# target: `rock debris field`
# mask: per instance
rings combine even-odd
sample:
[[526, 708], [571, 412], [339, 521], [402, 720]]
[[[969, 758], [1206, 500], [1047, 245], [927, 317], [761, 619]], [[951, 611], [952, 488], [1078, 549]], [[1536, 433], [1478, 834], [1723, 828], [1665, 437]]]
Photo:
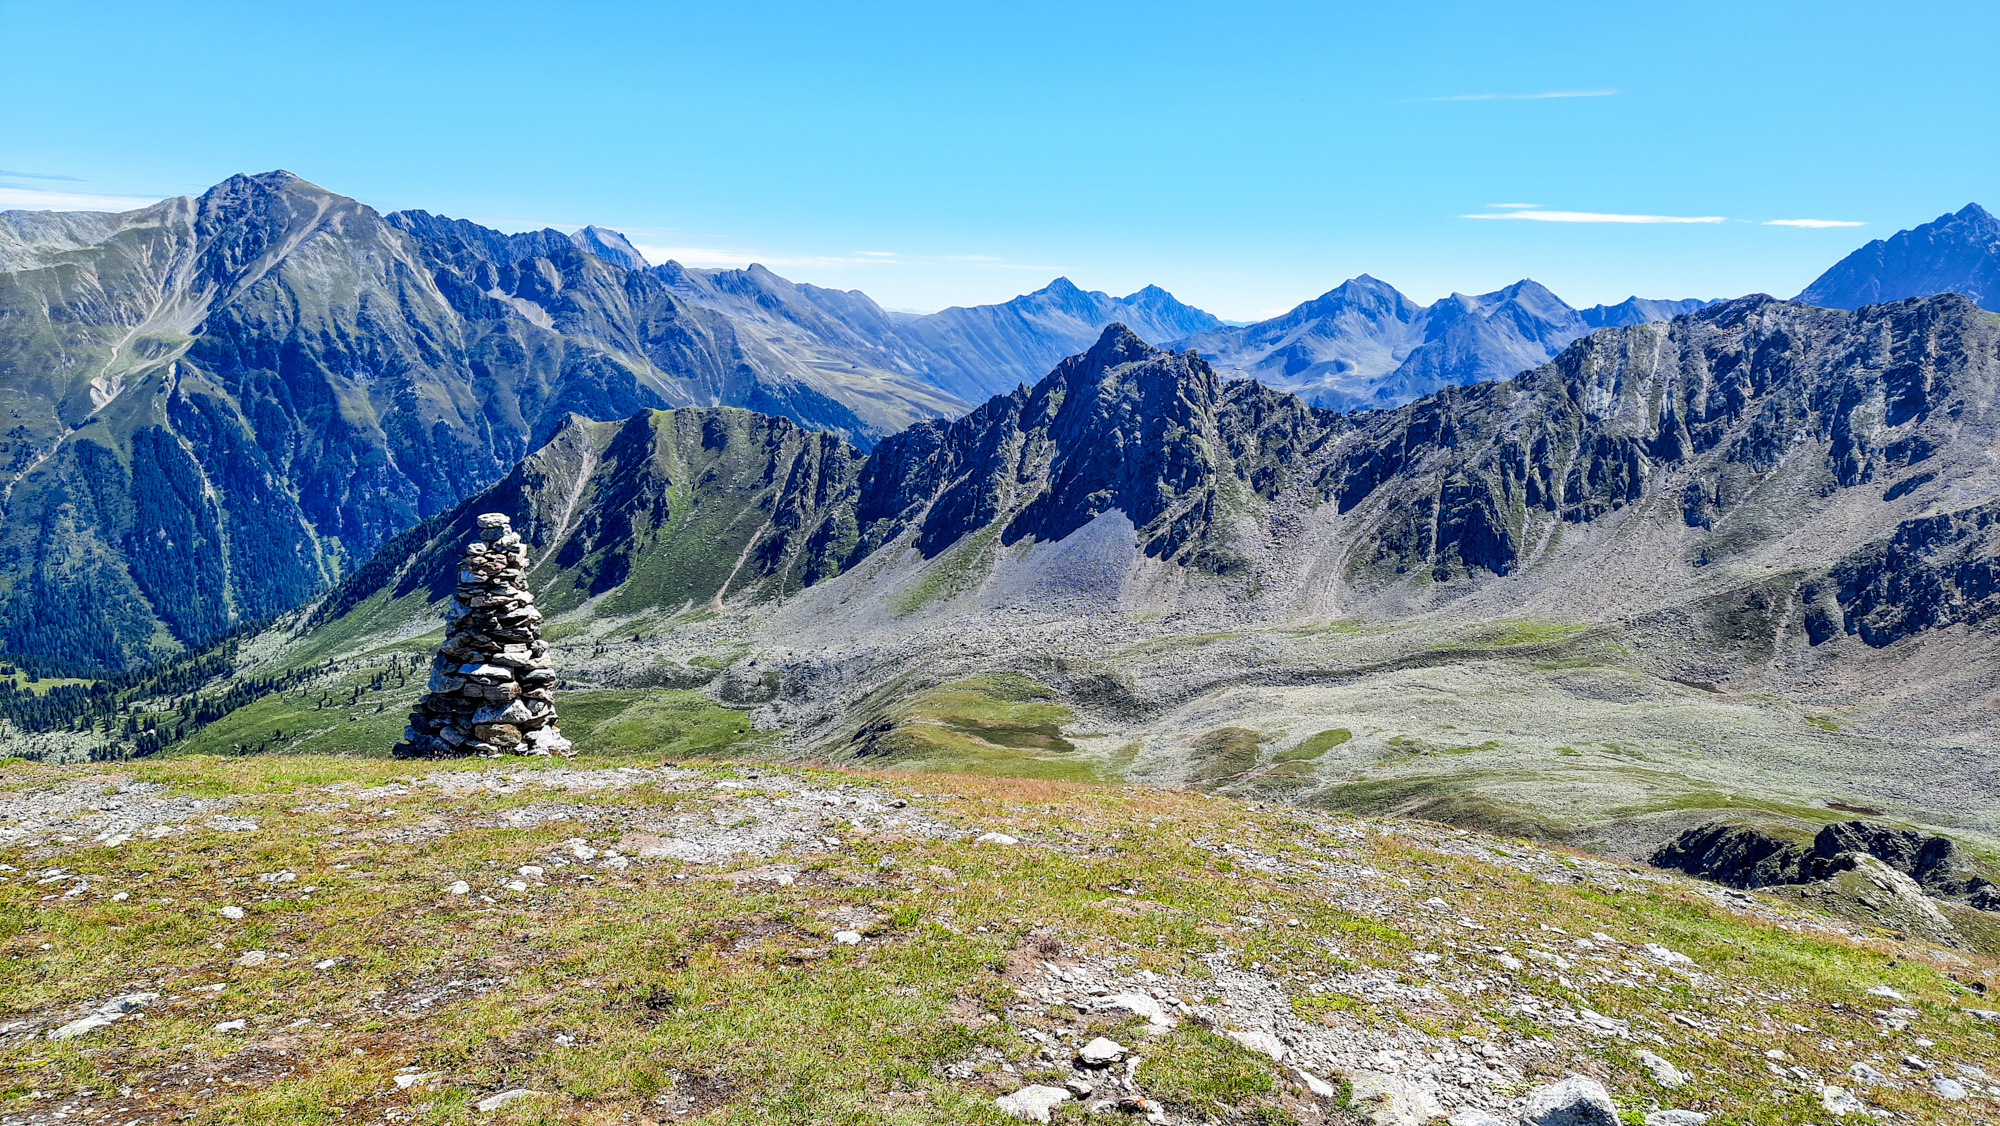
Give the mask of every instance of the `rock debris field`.
[[652, 761], [437, 765], [350, 758], [175, 759], [103, 769], [8, 762], [0, 779], [0, 1125], [93, 1122], [1037, 1122], [1495, 1124], [2000, 1121], [2000, 976], [1990, 958], [1873, 932], [1774, 896], [1727, 891], [1675, 875], [1426, 823], [1335, 816], [1147, 788]]

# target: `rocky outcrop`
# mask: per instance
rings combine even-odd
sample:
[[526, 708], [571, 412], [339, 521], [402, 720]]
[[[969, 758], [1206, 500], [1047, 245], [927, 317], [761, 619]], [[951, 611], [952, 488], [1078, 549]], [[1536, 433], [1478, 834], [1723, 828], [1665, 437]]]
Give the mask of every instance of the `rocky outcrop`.
[[1745, 824], [1709, 823], [1685, 831], [1655, 853], [1650, 862], [1656, 867], [1669, 868], [1729, 886], [1748, 889], [1802, 881], [1802, 867], [1812, 845], [1802, 832], [1783, 827]]
[[[1964, 510], [1920, 517], [1900, 523], [1888, 539], [1868, 545], [1842, 559], [1831, 569], [1827, 585], [1841, 610], [1840, 629], [1878, 648], [1925, 630], [1957, 624], [1979, 624], [2000, 613], [2000, 501]], [[1813, 640], [1821, 642], [1835, 633], [1830, 616], [1816, 627]], [[1903, 481], [1887, 490], [1895, 495]]]
[[[1696, 533], [1683, 551], [1698, 568], [1727, 561], [1811, 520], [1823, 498], [1842, 489], [1879, 489], [1921, 470], [1936, 474], [1983, 472], [1977, 451], [2000, 436], [1992, 395], [2000, 388], [1999, 325], [1962, 296], [1942, 295], [1841, 314], [1754, 296], [1713, 305], [1672, 322], [1599, 332], [1571, 346], [1555, 361], [1508, 381], [1448, 389], [1393, 411], [1364, 417], [1320, 459], [1306, 460], [1320, 488], [1344, 512], [1360, 509], [1373, 526], [1362, 536], [1356, 564], [1365, 574], [1398, 575], [1421, 569], [1441, 580], [1480, 572], [1509, 574], [1532, 544], [1558, 537], [1560, 525], [1597, 523], [1633, 505], [1673, 516]], [[1900, 509], [1880, 509], [1884, 524]]]
[[394, 753], [397, 757], [418, 758], [508, 754], [572, 754], [571, 746], [558, 729], [553, 690], [556, 677], [538, 627], [542, 616], [526, 586], [528, 555], [506, 515], [490, 512], [477, 517], [479, 537], [467, 545], [460, 560], [455, 591], [446, 613], [447, 635], [434, 661], [427, 693], [420, 697]]
[[1992, 884], [1979, 864], [1950, 838], [1858, 820], [1827, 825], [1816, 834], [1805, 868], [1808, 878], [1841, 869], [1840, 856], [1850, 853], [1872, 856], [1915, 881], [1929, 894], [1953, 898], [1967, 896]]
[[1854, 820], [1826, 825], [1808, 839], [1803, 831], [1788, 826], [1714, 822], [1687, 830], [1659, 850], [1650, 860], [1655, 866], [1674, 869], [1732, 887], [1753, 888], [1831, 880], [1846, 872], [1862, 870], [1864, 875], [1885, 867], [1924, 893], [1941, 898], [1979, 897], [1978, 907], [1995, 884], [1984, 867], [1949, 838], [1874, 822]]

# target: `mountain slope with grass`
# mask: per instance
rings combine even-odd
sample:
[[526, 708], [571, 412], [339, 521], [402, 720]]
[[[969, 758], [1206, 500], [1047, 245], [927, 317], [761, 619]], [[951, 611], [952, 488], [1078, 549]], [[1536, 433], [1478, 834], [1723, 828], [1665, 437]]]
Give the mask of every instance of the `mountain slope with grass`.
[[[186, 748], [358, 749], [416, 693], [393, 673], [435, 644], [448, 566], [479, 510], [506, 511], [530, 543], [534, 585], [566, 685], [641, 723], [648, 691], [684, 691], [753, 714], [752, 726], [782, 754], [1060, 779], [1124, 779], [1500, 829], [1644, 860], [1685, 831], [1715, 822], [1780, 823], [1807, 837], [1856, 808], [1990, 852], [2000, 849], [1992, 583], [1986, 565], [2000, 320], [1949, 294], [1843, 313], [1754, 297], [1660, 323], [1603, 330], [1517, 379], [1448, 390], [1393, 411], [1337, 415], [1113, 330], [1042, 380], [949, 423], [924, 423], [863, 453], [828, 436], [730, 408], [645, 413], [619, 424], [575, 421], [504, 482], [400, 540], [314, 608], [244, 641], [204, 702], [142, 686], [120, 689], [31, 745], [57, 755], [135, 745], [105, 725], [173, 730]], [[226, 684], [255, 680], [292, 687], [204, 726], [190, 722]]]
[[355, 757], [186, 757], [117, 768], [6, 763], [0, 793], [0, 1114], [25, 1126], [89, 1120], [531, 1122], [1007, 1123], [1022, 1103], [1046, 1104], [1050, 1122], [1080, 1123], [1126, 1112], [1165, 1124], [1505, 1121], [1561, 1083], [1599, 1083], [1623, 1122], [1674, 1109], [1729, 1122], [1823, 1121], [1834, 1109], [1939, 1124], [1986, 1122], [2000, 1105], [2000, 969], [1989, 952], [1938, 949], [1774, 893], [1725, 890], [1683, 876], [1428, 823], [1338, 815], [1140, 788], [697, 761], [662, 765], [658, 748], [627, 754], [564, 708], [586, 757], [561, 766], [471, 762], [427, 768]]
[[234, 177], [197, 198], [177, 198], [122, 215], [9, 212], [0, 216], [0, 391], [10, 418], [0, 455], [0, 597], [6, 607], [0, 643], [11, 660], [47, 671], [126, 668], [207, 644], [231, 628], [293, 608], [366, 560], [389, 537], [493, 484], [572, 413], [608, 420], [667, 405], [737, 404], [867, 442], [961, 404], [924, 383], [892, 374], [802, 368], [718, 312], [687, 303], [609, 232], [507, 234], [413, 210], [388, 216], [283, 172]]

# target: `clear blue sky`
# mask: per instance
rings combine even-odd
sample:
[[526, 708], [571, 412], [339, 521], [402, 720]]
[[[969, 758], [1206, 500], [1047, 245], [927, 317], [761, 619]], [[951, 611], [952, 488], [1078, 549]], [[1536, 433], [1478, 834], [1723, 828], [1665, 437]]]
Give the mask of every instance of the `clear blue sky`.
[[[602, 223], [694, 265], [762, 261], [792, 278], [865, 290], [890, 307], [928, 308], [1005, 299], [1061, 275], [1118, 294], [1155, 282], [1227, 318], [1265, 317], [1365, 270], [1424, 300], [1535, 277], [1575, 304], [1648, 296], [1790, 295], [1851, 248], [1976, 200], [2000, 209], [2000, 3], [1224, 3], [562, 3], [55, 3], [0, 0], [0, 207], [197, 192], [230, 173], [283, 167], [385, 210], [416, 206], [512, 229]], [[1543, 212], [1725, 220], [1651, 223], [1470, 218], [1515, 203]], [[1865, 226], [1771, 226], [1802, 218]]]

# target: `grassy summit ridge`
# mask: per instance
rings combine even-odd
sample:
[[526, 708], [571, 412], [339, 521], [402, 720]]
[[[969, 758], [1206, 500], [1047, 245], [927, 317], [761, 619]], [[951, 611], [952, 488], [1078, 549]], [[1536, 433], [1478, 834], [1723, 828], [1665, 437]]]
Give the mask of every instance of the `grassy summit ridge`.
[[[1431, 824], [1299, 811], [1157, 789], [940, 774], [914, 775], [723, 763], [668, 768], [655, 758], [603, 753], [568, 764], [413, 764], [331, 756], [186, 757], [105, 767], [7, 763], [0, 788], [0, 1114], [31, 1121], [181, 1117], [197, 1122], [1001, 1122], [993, 1097], [1022, 1083], [1062, 1083], [1078, 1045], [1108, 1034], [1138, 1056], [1131, 1085], [1177, 1121], [1349, 1122], [1355, 1111], [1309, 1092], [1297, 1068], [1365, 1092], [1369, 1075], [1392, 1072], [1443, 1108], [1507, 1105], [1529, 1087], [1575, 1071], [1602, 1078], [1629, 1116], [1659, 1106], [1697, 1108], [1745, 1124], [1819, 1120], [1823, 1085], [1838, 1085], [1907, 1122], [1982, 1122], [2000, 1106], [2000, 1023], [1979, 1019], [2000, 979], [1991, 957], [1923, 948], [1772, 897], [1727, 892], [1669, 874]], [[108, 1024], [62, 1039], [47, 1035], [120, 996], [159, 994]], [[1148, 996], [1176, 1026], [1152, 1035], [1118, 994]], [[1282, 1064], [1232, 1037], [1261, 1031], [1286, 1044]], [[1664, 1087], [1640, 1053], [1668, 1059], [1689, 1079]], [[533, 1091], [489, 1115], [472, 1104], [513, 1088]]]

